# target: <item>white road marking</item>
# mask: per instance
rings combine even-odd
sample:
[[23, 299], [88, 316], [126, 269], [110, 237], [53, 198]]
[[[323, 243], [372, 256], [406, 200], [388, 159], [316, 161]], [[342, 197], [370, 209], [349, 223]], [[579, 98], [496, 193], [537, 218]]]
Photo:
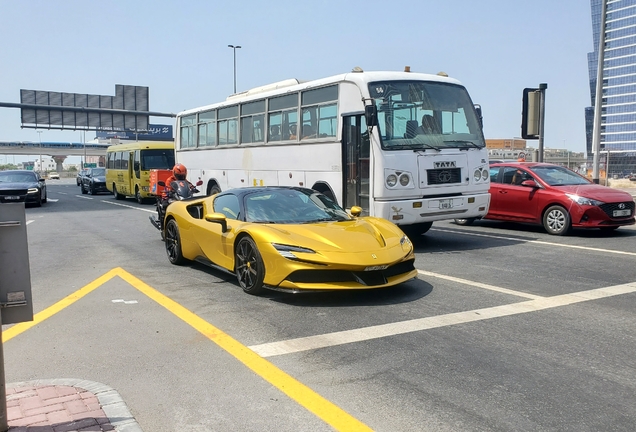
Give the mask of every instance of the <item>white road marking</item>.
[[129, 300], [127, 301], [123, 299], [113, 299], [112, 302], [115, 303], [133, 304], [137, 304], [139, 302], [136, 300]]
[[58, 194], [67, 195], [69, 195], [65, 192], [57, 192]]
[[33, 222], [35, 221], [33, 220], [27, 220], [26, 223], [26, 225], [28, 225], [32, 223]]
[[145, 209], [137, 207], [119, 203], [117, 203], [110, 201], [102, 200], [102, 202], [113, 205], [115, 205], [132, 209], [137, 210], [153, 213], [156, 213], [156, 209], [154, 210]]
[[485, 284], [468, 280], [450, 276], [440, 274], [421, 270], [418, 270], [418, 273], [425, 275], [452, 281], [471, 286], [487, 289], [489, 290], [531, 299], [540, 299], [545, 297], [499, 287], [487, 284]]
[[249, 348], [263, 357], [268, 357], [305, 351], [402, 334], [436, 328], [537, 311], [574, 304], [587, 301], [636, 292], [636, 282], [625, 284], [562, 295], [547, 297], [511, 304], [417, 319], [319, 335], [312, 336], [250, 346]]
[[57, 202], [60, 200], [58, 199], [47, 198], [47, 202]]
[[562, 244], [537, 240], [531, 240], [514, 237], [507, 237], [494, 235], [474, 233], [462, 230], [451, 230], [436, 228], [433, 230], [437, 231], [465, 235], [490, 238], [495, 239], [529, 243], [560, 247], [607, 253], [625, 255], [636, 256], [636, 252], [630, 252], [606, 249], [589, 247], [583, 246]]
[[75, 195], [76, 197], [86, 199], [92, 200], [94, 198], [90, 197], [89, 197], [81, 195]]

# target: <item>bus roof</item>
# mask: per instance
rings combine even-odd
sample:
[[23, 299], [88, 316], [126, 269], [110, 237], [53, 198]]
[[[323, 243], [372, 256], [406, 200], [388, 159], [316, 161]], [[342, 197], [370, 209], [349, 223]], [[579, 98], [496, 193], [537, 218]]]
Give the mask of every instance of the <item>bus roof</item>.
[[159, 149], [174, 148], [174, 141], [135, 141], [131, 142], [123, 143], [112, 145], [107, 148], [107, 152], [121, 151], [125, 150], [148, 149]]
[[437, 74], [430, 74], [395, 71], [373, 71], [365, 72], [361, 70], [309, 81], [303, 81], [295, 79], [289, 79], [269, 84], [231, 95], [227, 97], [225, 101], [220, 102], [186, 110], [178, 113], [178, 117], [195, 113], [220, 106], [230, 105], [234, 103], [244, 102], [252, 100], [256, 100], [275, 95], [282, 95], [288, 92], [297, 91], [342, 82], [352, 82], [356, 84], [361, 88], [366, 88], [366, 84], [370, 82], [383, 81], [410, 81], [414, 80], [442, 82], [461, 85], [461, 82], [453, 78], [449, 78], [445, 73], [441, 72]]

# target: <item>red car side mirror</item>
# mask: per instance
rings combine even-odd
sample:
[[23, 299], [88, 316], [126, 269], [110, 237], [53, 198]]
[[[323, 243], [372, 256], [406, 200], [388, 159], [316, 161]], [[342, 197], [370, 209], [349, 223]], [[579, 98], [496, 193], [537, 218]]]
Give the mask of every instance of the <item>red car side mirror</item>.
[[525, 180], [520, 184], [523, 186], [528, 187], [537, 188], [539, 187], [535, 181], [533, 180]]

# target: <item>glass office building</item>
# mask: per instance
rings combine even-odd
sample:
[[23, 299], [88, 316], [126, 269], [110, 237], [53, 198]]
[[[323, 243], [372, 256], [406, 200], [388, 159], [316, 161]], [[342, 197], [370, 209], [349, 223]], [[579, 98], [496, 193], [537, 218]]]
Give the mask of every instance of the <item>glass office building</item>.
[[[602, 112], [601, 123], [601, 150], [602, 162], [606, 162], [606, 151], [610, 151], [610, 165], [607, 169], [610, 175], [621, 176], [636, 172], [636, 0], [607, 0], [606, 13], [606, 28], [603, 73], [603, 90], [601, 108]], [[585, 109], [587, 148], [588, 154], [592, 154], [593, 123], [598, 61], [598, 47], [601, 34], [601, 24], [602, 0], [590, 0], [592, 20], [594, 51], [588, 54], [588, 67], [590, 80], [591, 106]]]

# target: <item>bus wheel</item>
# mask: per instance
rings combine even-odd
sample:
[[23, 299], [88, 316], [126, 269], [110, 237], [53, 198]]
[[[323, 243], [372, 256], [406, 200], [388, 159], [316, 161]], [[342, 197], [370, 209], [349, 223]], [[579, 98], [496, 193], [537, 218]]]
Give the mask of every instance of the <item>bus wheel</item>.
[[404, 232], [411, 240], [415, 240], [420, 236], [428, 231], [432, 226], [433, 222], [429, 222], [425, 223], [421, 223], [409, 225], [401, 226], [400, 227]]
[[215, 186], [210, 187], [207, 194], [209, 196], [216, 194], [221, 192], [221, 190], [219, 186], [217, 185], [213, 185]]
[[139, 204], [143, 204], [144, 203], [144, 199], [142, 197], [140, 193], [139, 187], [137, 185], [135, 188], [135, 195], [136, 199]]
[[113, 193], [115, 197], [116, 200], [121, 200], [125, 198], [125, 196], [121, 194], [118, 193], [117, 189], [115, 184], [113, 184]]

